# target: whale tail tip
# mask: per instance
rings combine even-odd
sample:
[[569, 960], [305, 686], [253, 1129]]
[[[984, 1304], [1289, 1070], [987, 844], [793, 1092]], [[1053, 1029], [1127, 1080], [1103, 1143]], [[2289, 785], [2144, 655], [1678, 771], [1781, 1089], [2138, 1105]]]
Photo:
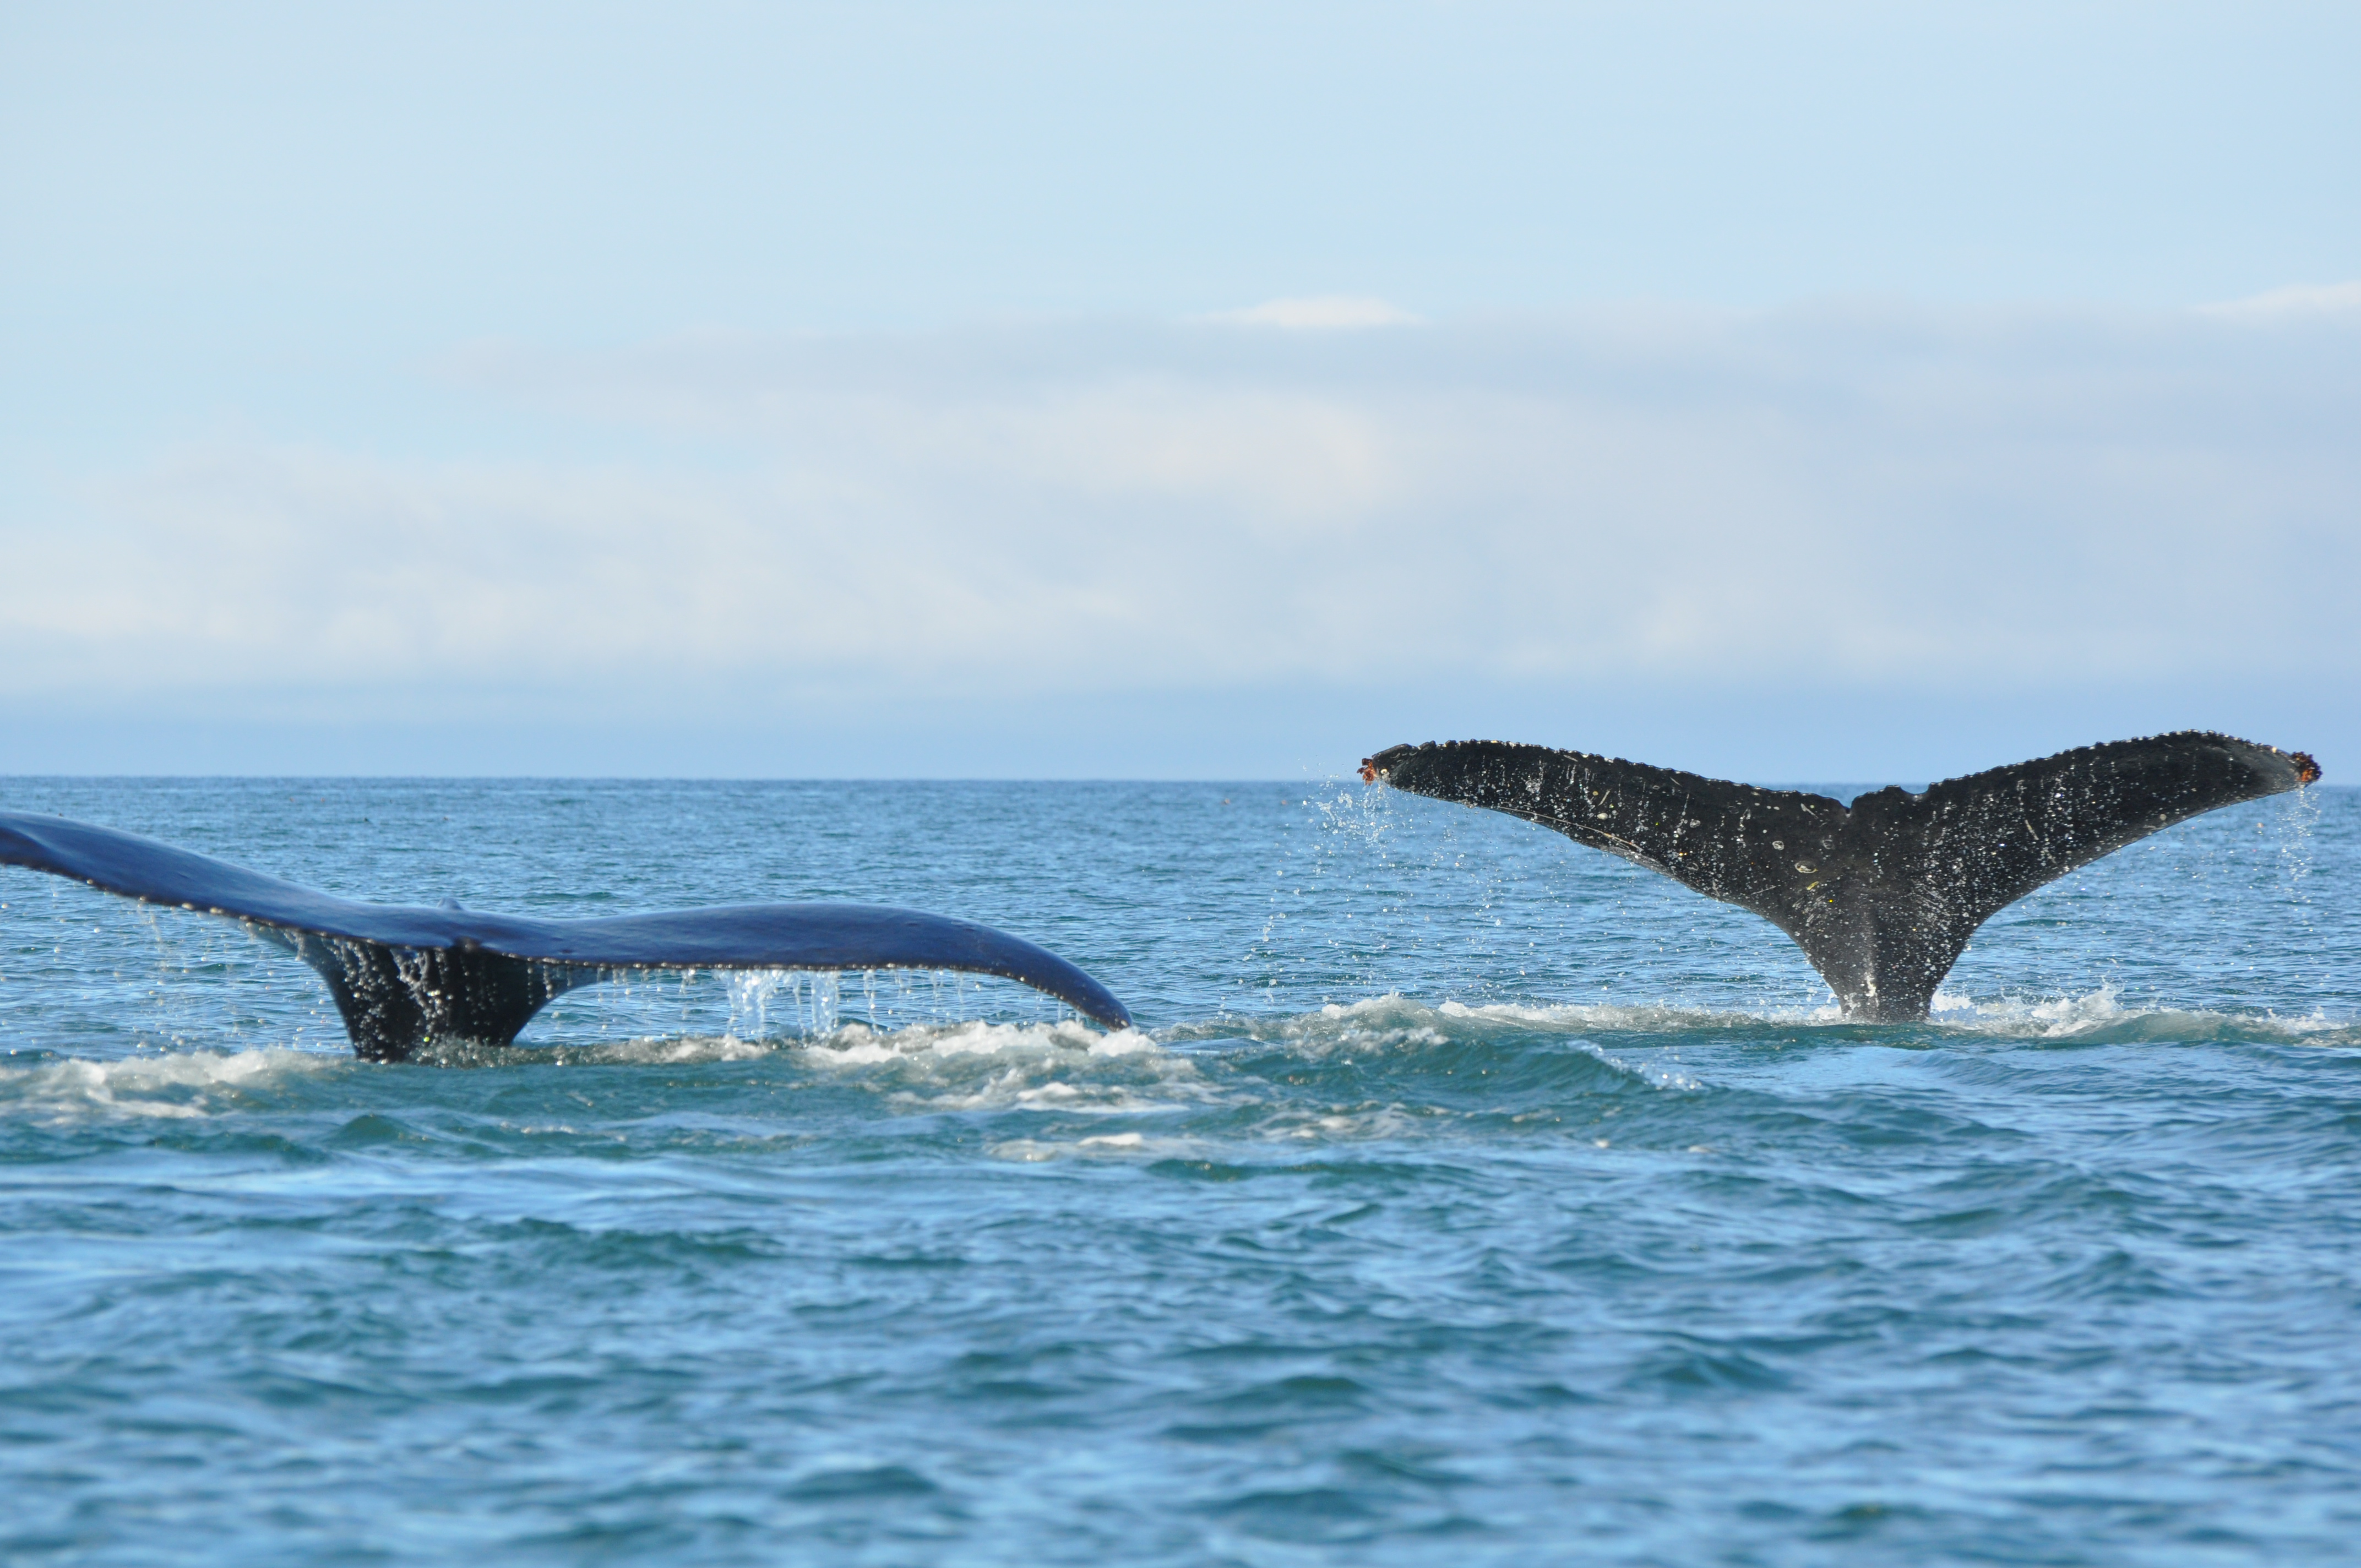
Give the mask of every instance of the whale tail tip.
[[1935, 989], [1981, 923], [2007, 904], [2115, 849], [2201, 812], [2312, 784], [2323, 776], [2315, 758], [2212, 732], [2187, 731], [2087, 747], [1937, 784], [1917, 795], [1892, 787], [1845, 802], [1803, 792], [1768, 790], [1607, 757], [1485, 740], [1393, 746], [1361, 760], [1363, 780], [1513, 815], [1663, 873], [1702, 894], [1760, 914], [1794, 939], [1837, 993], [1848, 1018], [1923, 1018]]

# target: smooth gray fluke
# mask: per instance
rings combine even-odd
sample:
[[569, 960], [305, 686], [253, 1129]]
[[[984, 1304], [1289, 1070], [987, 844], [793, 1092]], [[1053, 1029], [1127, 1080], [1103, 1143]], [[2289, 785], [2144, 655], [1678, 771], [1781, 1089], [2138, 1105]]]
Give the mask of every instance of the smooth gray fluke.
[[446, 898], [439, 909], [350, 901], [144, 838], [65, 818], [0, 812], [0, 862], [70, 877], [115, 894], [236, 918], [253, 933], [295, 953], [325, 980], [360, 1058], [398, 1061], [433, 1041], [461, 1040], [508, 1046], [540, 1007], [569, 990], [647, 970], [693, 969], [862, 970], [928, 969], [994, 974], [1027, 983], [1111, 1028], [1130, 1026], [1128, 1010], [1087, 972], [1039, 946], [973, 922], [889, 906], [826, 903], [731, 905], [572, 921], [477, 914]]

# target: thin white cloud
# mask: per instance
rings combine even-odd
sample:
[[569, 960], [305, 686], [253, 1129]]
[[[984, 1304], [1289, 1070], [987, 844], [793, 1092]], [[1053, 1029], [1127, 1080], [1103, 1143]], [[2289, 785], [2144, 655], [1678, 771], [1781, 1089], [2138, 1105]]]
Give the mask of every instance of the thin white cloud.
[[1609, 688], [1628, 681], [1861, 683], [1995, 689], [2200, 674], [2270, 681], [2295, 670], [2361, 672], [2359, 373], [2307, 340], [2183, 319], [1977, 318], [1893, 312], [1670, 323], [1502, 323], [1292, 345], [1175, 328], [1048, 327], [999, 334], [672, 345], [610, 356], [478, 355], [472, 387], [631, 438], [638, 460], [390, 461], [287, 443], [185, 446], [89, 488], [73, 517], [0, 525], [0, 549], [51, 590], [14, 603], [0, 628], [0, 693], [203, 689], [666, 691], [691, 705], [754, 687], [873, 694], [1115, 692], [1456, 678]]
[[1201, 319], [1212, 322], [1299, 331], [1354, 330], [1419, 323], [1422, 319], [1382, 299], [1369, 296], [1312, 296], [1275, 299], [1249, 308], [1212, 313]]
[[2263, 321], [2316, 318], [2343, 319], [2361, 323], [2361, 280], [2327, 285], [2290, 285], [2238, 300], [2202, 307], [2205, 313], [2224, 318]]

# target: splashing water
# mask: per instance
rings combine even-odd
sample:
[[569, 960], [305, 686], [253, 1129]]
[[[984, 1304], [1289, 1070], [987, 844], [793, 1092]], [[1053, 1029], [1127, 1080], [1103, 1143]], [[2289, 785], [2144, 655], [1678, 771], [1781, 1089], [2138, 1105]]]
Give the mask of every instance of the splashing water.
[[2361, 1186], [2349, 1179], [2361, 1106], [2361, 799], [2334, 791], [2192, 821], [2042, 891], [1987, 927], [1920, 1025], [1848, 1024], [1791, 945], [1758, 922], [1525, 825], [1346, 785], [1292, 787], [15, 781], [10, 805], [114, 823], [337, 890], [564, 916], [765, 898], [868, 898], [980, 918], [1074, 958], [1133, 1005], [1141, 1028], [1104, 1033], [1002, 981], [904, 971], [644, 975], [562, 998], [512, 1051], [456, 1046], [412, 1065], [356, 1063], [310, 970], [225, 924], [0, 872], [0, 1328], [8, 1348], [0, 1558], [16, 1561], [442, 1559], [1402, 1563], [1522, 1563], [1580, 1551], [1599, 1562], [2344, 1561], [2351, 1530], [2334, 1505], [2361, 1481], [2361, 1377], [2348, 1354]]

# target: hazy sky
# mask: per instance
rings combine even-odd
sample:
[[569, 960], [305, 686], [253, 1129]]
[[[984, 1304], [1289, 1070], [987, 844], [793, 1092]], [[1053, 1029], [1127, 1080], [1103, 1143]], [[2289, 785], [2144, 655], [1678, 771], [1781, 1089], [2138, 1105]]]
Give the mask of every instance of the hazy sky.
[[1617, 751], [1757, 779], [1918, 780], [2090, 740], [2195, 723], [2316, 750], [2336, 780], [2361, 757], [2361, 13], [2347, 5], [895, 5], [0, 7], [0, 770], [1323, 776], [1391, 741], [1477, 733]]

